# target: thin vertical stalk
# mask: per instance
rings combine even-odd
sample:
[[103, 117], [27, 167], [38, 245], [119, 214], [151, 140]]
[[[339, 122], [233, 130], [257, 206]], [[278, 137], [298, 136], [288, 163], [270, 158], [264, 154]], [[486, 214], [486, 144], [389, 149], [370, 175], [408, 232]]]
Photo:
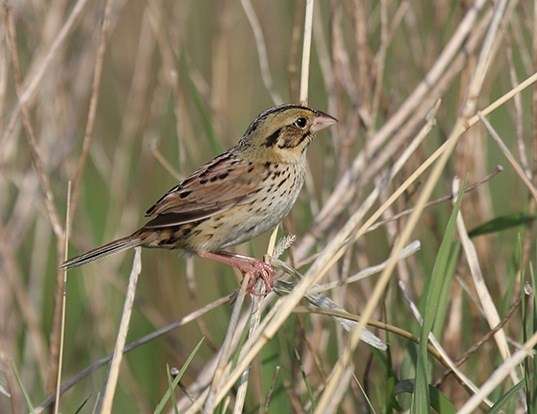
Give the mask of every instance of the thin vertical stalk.
[[112, 412], [112, 406], [119, 374], [119, 370], [123, 355], [132, 311], [138, 278], [141, 272], [141, 247], [136, 247], [132, 268], [130, 273], [128, 286], [120, 323], [116, 340], [108, 378], [102, 402], [101, 414], [108, 414]]
[[[58, 414], [60, 403], [60, 395], [63, 359], [65, 331], [66, 311], [67, 276], [67, 269], [63, 269], [63, 276], [61, 305], [61, 315], [59, 337], [59, 344], [57, 368], [57, 374], [55, 387], [55, 391], [54, 414]], [[67, 203], [65, 219], [64, 256], [64, 260], [68, 260], [68, 248], [70, 228], [71, 200], [71, 187], [72, 189], [71, 181], [68, 181], [67, 196]]]
[[300, 88], [300, 93], [299, 95], [300, 103], [305, 105], [308, 101], [308, 92], [309, 72], [310, 62], [311, 42], [312, 28], [313, 16], [314, 0], [307, 0], [306, 6], [304, 26], [304, 32], [303, 45], [301, 69]]

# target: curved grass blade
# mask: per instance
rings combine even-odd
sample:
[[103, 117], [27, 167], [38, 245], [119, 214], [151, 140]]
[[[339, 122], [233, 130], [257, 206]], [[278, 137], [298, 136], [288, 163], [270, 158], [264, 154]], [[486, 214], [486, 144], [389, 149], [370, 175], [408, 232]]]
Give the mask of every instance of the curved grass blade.
[[24, 385], [17, 369], [14, 363], [11, 363], [11, 365], [12, 371], [14, 375], [22, 393], [24, 397], [28, 410], [30, 413], [34, 412], [34, 407], [32, 403], [28, 393]]
[[428, 414], [431, 403], [429, 391], [430, 376], [429, 372], [430, 370], [427, 349], [429, 335], [439, 316], [438, 308], [438, 304], [445, 300], [444, 296], [448, 295], [452, 274], [453, 276], [453, 266], [450, 266], [450, 259], [453, 255], [453, 251], [455, 248], [455, 238], [456, 220], [462, 199], [462, 191], [458, 197], [445, 229], [444, 234], [434, 265], [431, 276], [424, 293], [425, 297], [425, 305], [422, 313], [423, 317], [420, 338], [420, 343], [417, 356], [416, 369], [416, 381], [414, 391], [412, 397], [411, 412], [415, 414]]
[[532, 215], [522, 212], [521, 212], [500, 216], [497, 217], [477, 226], [468, 233], [471, 238], [486, 234], [488, 234], [497, 232], [520, 226], [527, 226], [537, 218], [537, 215]]
[[171, 384], [157, 406], [154, 412], [155, 414], [159, 414], [163, 412], [165, 406], [172, 396], [172, 395], [194, 357], [203, 343], [206, 337], [202, 337], [202, 338], [190, 354]]
[[516, 384], [509, 389], [494, 405], [489, 412], [489, 414], [493, 414], [498, 413], [505, 412], [504, 409], [507, 403], [511, 401], [514, 396], [516, 396], [517, 392], [524, 384], [524, 380], [522, 380]]

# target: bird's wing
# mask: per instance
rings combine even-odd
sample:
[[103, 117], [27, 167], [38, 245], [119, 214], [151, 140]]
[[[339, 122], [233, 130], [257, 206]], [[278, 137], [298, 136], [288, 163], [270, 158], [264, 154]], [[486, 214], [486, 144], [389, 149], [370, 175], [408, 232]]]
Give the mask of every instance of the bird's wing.
[[159, 228], [178, 225], [196, 221], [206, 218], [223, 211], [246, 199], [257, 192], [260, 187], [263, 176], [260, 164], [242, 159], [229, 152], [221, 155], [202, 167], [169, 191], [145, 212], [147, 217], [155, 217], [146, 224], [144, 228]]

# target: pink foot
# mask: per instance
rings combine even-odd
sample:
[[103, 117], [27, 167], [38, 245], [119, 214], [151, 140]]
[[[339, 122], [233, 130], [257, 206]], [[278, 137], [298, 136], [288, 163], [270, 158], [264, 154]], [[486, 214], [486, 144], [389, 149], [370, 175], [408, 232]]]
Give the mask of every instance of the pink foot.
[[[273, 267], [269, 264], [263, 261], [257, 260], [251, 263], [253, 269], [249, 272], [245, 272], [245, 274], [250, 272], [251, 278], [248, 284], [247, 290], [250, 294], [258, 296], [263, 296], [267, 294], [272, 291], [273, 285], [273, 279], [274, 271]], [[257, 282], [260, 278], [263, 282], [265, 290], [260, 293], [257, 293], [256, 288]]]
[[[272, 265], [260, 260], [250, 257], [223, 252], [200, 252], [199, 255], [206, 258], [227, 264], [239, 270], [244, 275], [249, 274], [251, 278], [248, 284], [247, 290], [251, 295], [262, 296], [267, 294], [273, 289], [273, 280], [274, 270]], [[256, 284], [259, 279], [263, 280], [264, 290], [261, 294], [256, 292]]]

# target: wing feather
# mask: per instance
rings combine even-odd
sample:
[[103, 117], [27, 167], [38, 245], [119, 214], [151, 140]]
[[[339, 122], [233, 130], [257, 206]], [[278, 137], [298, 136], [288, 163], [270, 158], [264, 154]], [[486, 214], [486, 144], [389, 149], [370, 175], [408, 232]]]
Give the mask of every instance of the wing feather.
[[157, 228], [173, 226], [197, 221], [206, 218], [223, 211], [247, 199], [257, 191], [261, 183], [262, 175], [259, 170], [261, 166], [239, 158], [230, 151], [216, 158], [195, 172], [169, 191], [150, 208], [146, 211], [146, 216], [155, 217], [143, 227], [148, 228]]

